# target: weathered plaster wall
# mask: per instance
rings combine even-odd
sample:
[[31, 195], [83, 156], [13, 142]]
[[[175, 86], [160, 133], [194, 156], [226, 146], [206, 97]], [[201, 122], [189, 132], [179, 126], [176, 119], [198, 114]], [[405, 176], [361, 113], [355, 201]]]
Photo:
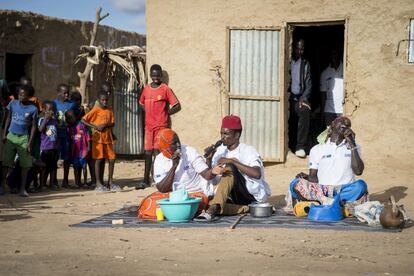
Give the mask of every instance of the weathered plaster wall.
[[[84, 66], [80, 65], [76, 67], [73, 66], [73, 60], [79, 52], [80, 45], [88, 45], [90, 40], [90, 33], [94, 23], [59, 19], [43, 16], [38, 14], [9, 11], [0, 11], [0, 53], [32, 54], [32, 76], [33, 82], [37, 95], [43, 99], [50, 99], [55, 97], [56, 86], [62, 82], [77, 86], [79, 82], [77, 75], [78, 70], [83, 70]], [[103, 26], [99, 26], [96, 43], [106, 48], [114, 48], [122, 46], [136, 45], [145, 46], [145, 36], [136, 33], [118, 30], [111, 27]], [[91, 90], [96, 89], [96, 82]], [[106, 22], [102, 20], [102, 25]]]
[[347, 44], [346, 93], [350, 96], [347, 106], [349, 116], [353, 110], [353, 103], [360, 105], [352, 114], [353, 126], [364, 149], [364, 157], [369, 161], [378, 161], [385, 165], [397, 162], [404, 166], [411, 166], [414, 162], [410, 161], [414, 153], [414, 107], [413, 103], [414, 66], [407, 63], [407, 44], [402, 43], [399, 57], [394, 56], [399, 39], [408, 39], [409, 18], [414, 18], [414, 2], [410, 0], [388, 1], [384, 0], [372, 1], [335, 1], [311, 0], [295, 1], [273, 0], [231, 0], [225, 1], [213, 0], [209, 1], [197, 0], [147, 0], [147, 64], [160, 63], [169, 75], [169, 84], [181, 101], [183, 110], [173, 117], [173, 126], [178, 132], [184, 142], [200, 149], [213, 142], [219, 137], [220, 116], [217, 91], [212, 81], [214, 76], [210, 68], [217, 64], [225, 66], [226, 56], [226, 26], [275, 26], [284, 27], [286, 22], [296, 22], [319, 21], [348, 19]]

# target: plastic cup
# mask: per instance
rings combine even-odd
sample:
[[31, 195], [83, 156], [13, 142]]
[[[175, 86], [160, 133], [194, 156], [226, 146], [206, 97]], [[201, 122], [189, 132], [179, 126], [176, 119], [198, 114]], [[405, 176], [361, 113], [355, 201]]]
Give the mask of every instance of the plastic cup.
[[164, 219], [164, 215], [161, 209], [162, 208], [156, 208], [156, 213], [157, 221], [163, 221]]

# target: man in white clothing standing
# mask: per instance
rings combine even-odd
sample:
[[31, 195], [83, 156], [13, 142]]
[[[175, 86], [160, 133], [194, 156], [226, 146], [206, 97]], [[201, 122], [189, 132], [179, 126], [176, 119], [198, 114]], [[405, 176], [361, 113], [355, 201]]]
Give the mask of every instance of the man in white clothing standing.
[[343, 112], [343, 102], [344, 98], [343, 81], [343, 66], [341, 60], [340, 62], [338, 51], [333, 48], [330, 53], [330, 63], [328, 67], [322, 72], [320, 80], [321, 104], [321, 109], [324, 119], [326, 126], [329, 126], [335, 118], [342, 116]]

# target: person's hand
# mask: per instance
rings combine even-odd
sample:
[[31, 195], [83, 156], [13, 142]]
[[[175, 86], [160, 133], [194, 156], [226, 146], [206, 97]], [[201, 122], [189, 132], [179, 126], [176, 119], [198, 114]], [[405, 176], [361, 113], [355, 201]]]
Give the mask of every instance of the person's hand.
[[301, 172], [295, 176], [297, 177], [295, 178], [299, 178], [308, 179], [308, 177], [309, 175], [303, 172]]
[[182, 150], [178, 149], [173, 153], [172, 158], [173, 164], [174, 166], [178, 166], [181, 156], [181, 151]]
[[304, 100], [300, 99], [302, 100], [299, 100], [299, 108], [302, 109], [300, 108], [304, 107], [308, 109], [311, 110], [311, 107], [309, 103]]
[[52, 113], [50, 112], [46, 112], [45, 110], [44, 114], [44, 118], [47, 122], [52, 116]]
[[210, 153], [206, 156], [204, 157], [207, 159], [212, 158], [214, 155], [216, 151], [216, 149], [214, 149], [214, 145], [212, 145], [204, 149], [204, 155], [208, 153], [208, 152]]
[[225, 169], [224, 165], [218, 165], [214, 167], [213, 167], [211, 172], [212, 172], [213, 175], [222, 175], [224, 173]]
[[28, 143], [27, 148], [26, 149], [29, 154], [33, 153], [32, 152], [32, 143]]
[[344, 137], [349, 145], [352, 147], [356, 147], [355, 140], [355, 134], [352, 130], [351, 128], [347, 128], [344, 132]]
[[106, 125], [102, 124], [103, 125], [97, 125], [95, 126], [95, 130], [97, 130], [101, 132], [103, 131]]
[[219, 165], [229, 164], [233, 164], [234, 161], [237, 161], [237, 159], [233, 158], [225, 158], [223, 157], [219, 159], [217, 163]]

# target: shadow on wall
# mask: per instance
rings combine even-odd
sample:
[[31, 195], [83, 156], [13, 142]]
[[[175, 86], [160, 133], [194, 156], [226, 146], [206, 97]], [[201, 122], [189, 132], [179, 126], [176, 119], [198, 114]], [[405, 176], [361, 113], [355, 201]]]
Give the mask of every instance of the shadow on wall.
[[166, 84], [168, 87], [169, 83], [169, 75], [167, 71], [163, 70], [162, 71], [162, 82]]
[[387, 201], [391, 195], [394, 195], [396, 202], [397, 202], [406, 197], [407, 195], [406, 191], [407, 191], [408, 188], [404, 186], [397, 186], [387, 189], [387, 190], [372, 194], [371, 193], [369, 197], [371, 201], [378, 201], [382, 202], [382, 203]]

